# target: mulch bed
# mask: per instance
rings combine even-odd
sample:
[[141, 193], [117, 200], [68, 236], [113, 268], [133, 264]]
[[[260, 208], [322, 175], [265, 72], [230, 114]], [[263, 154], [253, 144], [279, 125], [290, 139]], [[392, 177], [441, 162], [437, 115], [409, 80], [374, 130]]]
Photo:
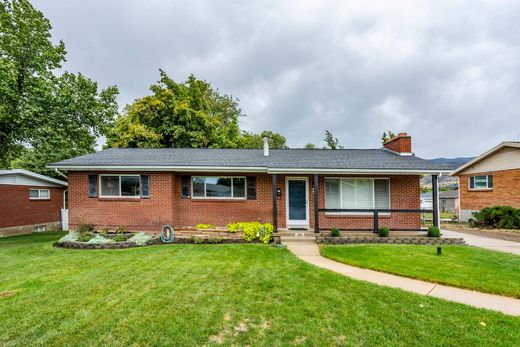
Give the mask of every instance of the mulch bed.
[[473, 228], [466, 225], [463, 225], [448, 223], [441, 225], [441, 229], [451, 230], [452, 231], [487, 237], [505, 240], [517, 242], [520, 242], [520, 230], [500, 229], [495, 229]]

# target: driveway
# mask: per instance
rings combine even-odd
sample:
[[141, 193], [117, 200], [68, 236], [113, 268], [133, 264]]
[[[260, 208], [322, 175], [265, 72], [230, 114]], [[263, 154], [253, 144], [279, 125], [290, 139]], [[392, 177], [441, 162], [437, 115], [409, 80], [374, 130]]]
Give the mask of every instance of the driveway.
[[466, 233], [461, 233], [449, 230], [442, 229], [442, 235], [445, 237], [450, 237], [463, 238], [469, 246], [470, 245], [488, 249], [492, 250], [520, 255], [520, 242], [516, 242], [510, 241], [487, 237], [482, 236], [478, 236]]

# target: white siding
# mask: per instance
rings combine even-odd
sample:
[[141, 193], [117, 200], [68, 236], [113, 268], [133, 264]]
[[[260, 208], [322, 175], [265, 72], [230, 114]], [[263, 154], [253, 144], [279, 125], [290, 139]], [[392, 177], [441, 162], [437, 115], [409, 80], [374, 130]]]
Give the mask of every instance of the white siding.
[[460, 173], [466, 174], [487, 172], [505, 170], [516, 169], [520, 169], [520, 148], [504, 147], [495, 153], [469, 167]]
[[4, 175], [0, 175], [0, 184], [9, 185], [35, 186], [56, 187], [60, 187], [62, 186], [45, 181], [19, 174], [8, 174]]

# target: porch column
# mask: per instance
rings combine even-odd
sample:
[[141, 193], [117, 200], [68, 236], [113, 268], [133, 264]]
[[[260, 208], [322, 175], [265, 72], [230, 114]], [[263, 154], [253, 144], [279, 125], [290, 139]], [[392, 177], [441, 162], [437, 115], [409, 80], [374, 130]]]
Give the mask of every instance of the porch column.
[[320, 232], [319, 225], [319, 214], [318, 210], [319, 200], [319, 177], [316, 173], [314, 176], [313, 182], [314, 194], [314, 230], [315, 234]]
[[277, 176], [276, 174], [272, 174], [272, 200], [273, 198], [272, 205], [273, 223], [274, 229], [274, 233], [278, 231], [277, 225], [278, 227], [277, 220]]
[[439, 228], [440, 225], [438, 207], [438, 175], [432, 175], [432, 193], [433, 221], [433, 225], [438, 228]]

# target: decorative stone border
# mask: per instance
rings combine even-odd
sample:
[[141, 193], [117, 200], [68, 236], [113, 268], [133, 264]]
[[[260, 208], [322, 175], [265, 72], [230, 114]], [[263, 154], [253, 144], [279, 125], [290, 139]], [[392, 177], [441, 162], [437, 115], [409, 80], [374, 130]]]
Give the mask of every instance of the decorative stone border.
[[387, 244], [403, 244], [426, 245], [436, 245], [440, 244], [457, 245], [465, 245], [465, 242], [463, 238], [441, 238], [419, 237], [333, 237], [326, 236], [322, 237], [316, 237], [316, 243], [319, 244]]
[[[56, 247], [76, 249], [120, 249], [138, 247], [143, 247], [132, 242], [120, 242], [100, 244], [91, 244], [84, 242], [57, 242], [52, 246]], [[202, 235], [193, 235], [201, 238], [202, 240], [201, 244], [252, 244], [250, 243], [258, 244], [263, 243], [259, 240], [251, 241], [246, 241], [241, 238], [223, 238], [217, 243], [213, 243], [209, 242], [209, 237]], [[175, 237], [175, 241], [171, 243], [163, 243], [160, 238], [155, 238], [149, 241], [146, 246], [153, 245], [164, 245], [187, 244], [196, 244], [189, 238], [191, 237]], [[275, 235], [270, 243], [280, 244], [280, 236]]]

